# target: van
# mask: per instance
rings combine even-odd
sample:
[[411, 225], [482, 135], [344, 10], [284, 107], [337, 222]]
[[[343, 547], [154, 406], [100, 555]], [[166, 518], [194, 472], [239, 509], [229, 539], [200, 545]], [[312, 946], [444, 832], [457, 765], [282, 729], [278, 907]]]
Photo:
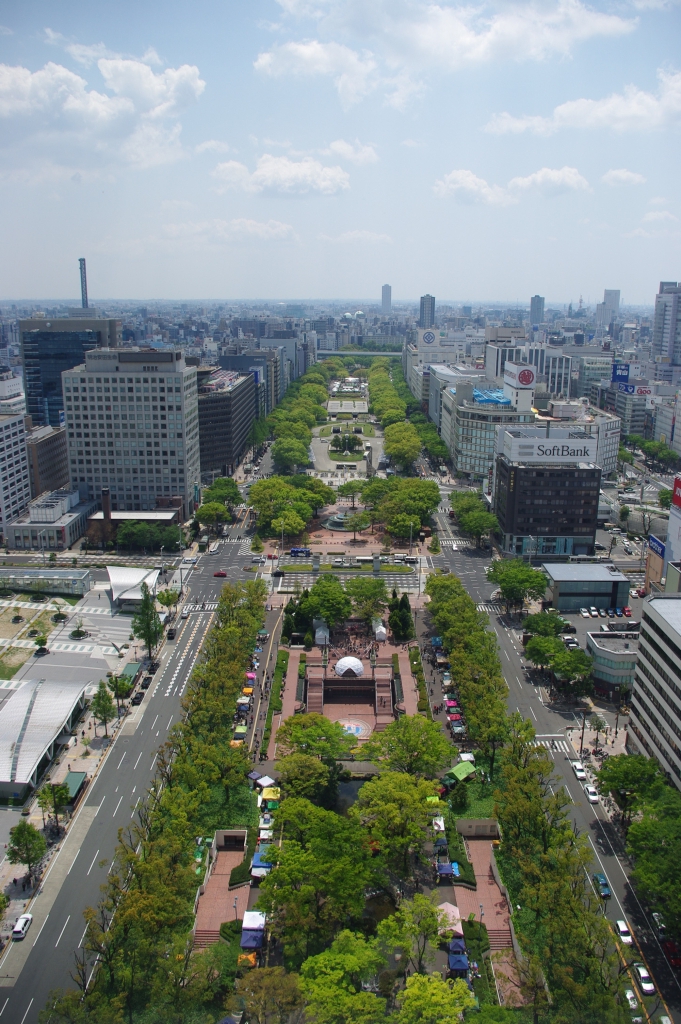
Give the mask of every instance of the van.
[[404, 554], [403, 554], [398, 553], [394, 555], [394, 560], [396, 563], [405, 561], [406, 557]]

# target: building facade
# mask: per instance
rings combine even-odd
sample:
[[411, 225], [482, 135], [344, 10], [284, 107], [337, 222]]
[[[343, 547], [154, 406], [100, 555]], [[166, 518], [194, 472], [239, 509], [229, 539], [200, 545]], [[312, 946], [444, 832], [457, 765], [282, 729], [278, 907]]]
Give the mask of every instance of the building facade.
[[26, 411], [32, 418], [34, 424], [61, 426], [64, 409], [61, 378], [64, 371], [82, 363], [86, 352], [97, 347], [117, 347], [121, 339], [121, 321], [112, 319], [100, 319], [85, 317], [47, 319], [43, 316], [19, 321], [19, 327], [26, 399]]
[[65, 427], [57, 428], [48, 425], [36, 427], [28, 431], [26, 439], [31, 491], [31, 497], [35, 498], [47, 491], [57, 491], [68, 486], [70, 479], [66, 431]]
[[85, 534], [89, 517], [95, 510], [98, 504], [97, 500], [81, 500], [79, 490], [58, 490], [43, 494], [30, 502], [26, 510], [8, 522], [6, 532], [6, 541], [10, 548], [19, 550], [59, 551], [68, 549]]
[[0, 415], [26, 415], [26, 402], [21, 379], [14, 376], [11, 370], [0, 373]]
[[652, 356], [673, 365], [681, 365], [681, 283], [674, 281], [662, 281], [656, 296], [652, 336]]
[[221, 370], [198, 371], [198, 407], [201, 474], [211, 476], [215, 474], [222, 476], [231, 475], [241, 460], [247, 448], [255, 410], [255, 382], [253, 374]]
[[592, 659], [592, 673], [596, 694], [610, 702], [627, 703], [633, 686], [638, 644], [638, 633], [625, 633], [621, 635], [611, 632], [586, 633], [586, 652]]
[[382, 287], [382, 305], [381, 310], [383, 315], [390, 315], [392, 310], [391, 297], [391, 285], [385, 283]]
[[26, 507], [31, 498], [25, 424], [23, 415], [0, 416], [0, 534], [5, 537], [6, 524]]
[[496, 435], [499, 427], [521, 424], [531, 424], [535, 417], [529, 405], [520, 409], [515, 406], [512, 397], [503, 389], [478, 389], [468, 382], [457, 384], [456, 390], [446, 388], [442, 393], [442, 420], [441, 435], [450, 448], [455, 471], [474, 480], [489, 481], [494, 459]]
[[183, 518], [189, 517], [199, 499], [200, 475], [197, 375], [196, 367], [186, 367], [183, 352], [134, 349], [94, 349], [86, 354], [85, 363], [62, 373], [71, 486], [79, 489], [83, 500], [101, 498], [102, 487], [110, 487], [113, 510], [152, 510], [175, 499], [180, 500]]
[[539, 295], [531, 296], [530, 305], [530, 325], [531, 327], [540, 325], [544, 320], [544, 316], [545, 298]]
[[435, 297], [429, 294], [420, 297], [420, 307], [419, 326], [423, 329], [427, 329], [433, 327], [435, 323]]

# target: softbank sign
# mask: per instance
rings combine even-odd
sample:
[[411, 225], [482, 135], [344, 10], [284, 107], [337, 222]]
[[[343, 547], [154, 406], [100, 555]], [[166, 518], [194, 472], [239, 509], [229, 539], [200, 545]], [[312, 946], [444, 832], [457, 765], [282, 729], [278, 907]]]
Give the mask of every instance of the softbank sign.
[[527, 364], [506, 361], [504, 367], [504, 383], [508, 384], [517, 389], [531, 389], [535, 387], [536, 376], [534, 367]]
[[511, 438], [511, 434], [505, 434], [504, 454], [514, 462], [535, 463], [547, 463], [596, 462], [597, 438], [575, 439], [558, 439], [554, 440], [543, 438]]

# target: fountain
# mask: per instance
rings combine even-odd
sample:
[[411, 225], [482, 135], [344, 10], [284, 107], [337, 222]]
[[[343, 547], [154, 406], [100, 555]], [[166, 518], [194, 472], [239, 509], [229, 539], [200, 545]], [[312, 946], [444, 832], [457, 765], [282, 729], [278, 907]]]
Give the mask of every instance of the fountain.
[[349, 528], [346, 524], [346, 520], [350, 517], [350, 513], [344, 512], [340, 512], [331, 516], [322, 523], [323, 527], [330, 530], [349, 532]]

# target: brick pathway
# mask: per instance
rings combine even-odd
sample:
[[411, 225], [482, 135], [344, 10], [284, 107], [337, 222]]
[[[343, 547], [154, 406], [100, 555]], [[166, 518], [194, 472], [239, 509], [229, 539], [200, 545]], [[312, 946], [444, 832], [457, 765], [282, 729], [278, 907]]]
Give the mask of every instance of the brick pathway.
[[454, 886], [456, 901], [463, 919], [473, 913], [476, 919], [480, 921], [480, 904], [483, 910], [483, 922], [487, 928], [490, 939], [491, 950], [495, 950], [511, 947], [511, 939], [508, 906], [493, 876], [490, 855], [492, 847], [491, 840], [485, 839], [468, 839], [467, 843], [470, 861], [476, 876], [477, 890], [473, 891], [460, 886]]
[[200, 896], [195, 925], [194, 948], [201, 948], [213, 942], [219, 941], [219, 927], [224, 922], [237, 919], [243, 919], [244, 911], [248, 909], [250, 886], [244, 885], [229, 891], [229, 882], [232, 869], [242, 862], [245, 851], [238, 851], [218, 851], [215, 865], [206, 885], [204, 894]]

